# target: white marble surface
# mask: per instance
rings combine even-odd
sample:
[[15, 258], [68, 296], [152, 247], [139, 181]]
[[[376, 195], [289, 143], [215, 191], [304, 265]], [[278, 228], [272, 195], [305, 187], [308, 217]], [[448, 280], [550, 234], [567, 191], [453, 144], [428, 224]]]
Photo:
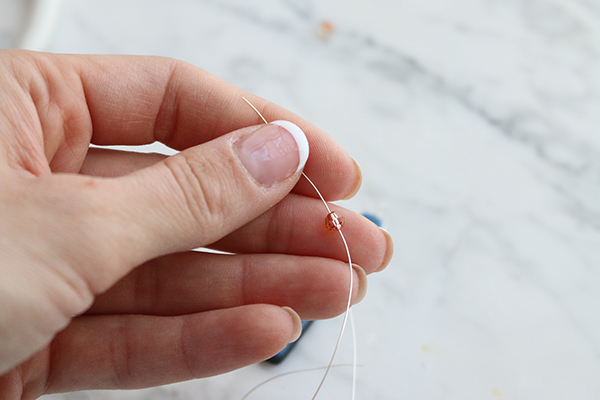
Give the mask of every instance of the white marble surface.
[[[371, 0], [269, 0], [263, 1], [219, 0], [65, 0], [47, 50], [60, 52], [161, 54], [187, 60], [235, 84], [285, 106], [326, 129], [360, 162], [364, 172], [364, 188], [347, 206], [359, 211], [379, 212], [396, 241], [396, 255], [387, 271], [371, 278], [368, 297], [355, 309], [359, 360], [357, 399], [463, 400], [556, 399], [600, 399], [600, 1], [596, 0]], [[302, 340], [293, 356], [279, 367], [254, 366], [215, 378], [132, 392], [84, 392], [46, 397], [50, 400], [240, 399], [251, 387], [278, 373], [325, 365], [340, 324], [338, 319], [317, 323]], [[321, 372], [290, 376], [265, 387], [253, 399], [309, 399]], [[340, 367], [332, 373], [321, 399], [350, 399], [349, 369]], [[352, 362], [349, 335], [340, 349], [339, 363]], [[330, 21], [335, 29], [326, 40], [315, 33], [323, 21]], [[17, 36], [0, 29], [5, 47]]]

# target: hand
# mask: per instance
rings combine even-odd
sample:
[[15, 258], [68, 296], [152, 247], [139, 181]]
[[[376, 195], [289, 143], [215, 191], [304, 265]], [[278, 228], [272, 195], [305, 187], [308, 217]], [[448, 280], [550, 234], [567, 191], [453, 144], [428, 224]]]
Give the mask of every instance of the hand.
[[[359, 189], [360, 173], [352, 159], [325, 133], [287, 110], [240, 90], [195, 67], [171, 59], [146, 57], [56, 55], [2, 50], [0, 62], [0, 399], [32, 399], [46, 393], [85, 389], [145, 387], [222, 373], [268, 358], [298, 336], [300, 319], [329, 318], [345, 310], [349, 278], [345, 252], [338, 235], [324, 229], [325, 209], [305, 180], [299, 180], [303, 161], [289, 132], [272, 124], [265, 127], [240, 97], [247, 96], [268, 120], [290, 120], [304, 131], [310, 144], [310, 159], [304, 169], [329, 201], [349, 197]], [[392, 254], [390, 237], [358, 214], [337, 208], [347, 221], [344, 228], [356, 267], [355, 272], [354, 303], [364, 295], [367, 274], [386, 266]], [[247, 146], [266, 133], [286, 142], [280, 157], [257, 162]], [[139, 145], [158, 141], [182, 152], [170, 157], [94, 148], [88, 145]], [[209, 254], [190, 250], [202, 246], [223, 250], [236, 255]]]

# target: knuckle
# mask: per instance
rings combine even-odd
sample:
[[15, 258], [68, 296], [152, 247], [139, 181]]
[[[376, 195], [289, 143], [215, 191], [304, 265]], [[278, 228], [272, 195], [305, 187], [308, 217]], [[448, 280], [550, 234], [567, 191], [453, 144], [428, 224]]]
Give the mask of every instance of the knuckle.
[[135, 293], [134, 297], [135, 301], [135, 309], [145, 313], [160, 312], [163, 304], [162, 300], [164, 297], [162, 283], [166, 281], [161, 275], [157, 266], [153, 265], [152, 261], [146, 265], [150, 268], [142, 269], [137, 269], [132, 271], [131, 275], [135, 283], [134, 288]]
[[135, 355], [133, 350], [135, 346], [132, 341], [132, 337], [129, 326], [126, 322], [125, 317], [117, 317], [113, 323], [112, 329], [114, 333], [110, 338], [107, 344], [108, 348], [108, 359], [110, 375], [110, 379], [115, 387], [127, 387], [129, 381], [134, 374], [130, 360], [134, 359]]
[[181, 204], [188, 215], [198, 226], [209, 227], [218, 225], [223, 219], [223, 211], [225, 207], [223, 182], [217, 179], [212, 179], [209, 177], [217, 175], [218, 171], [211, 171], [211, 165], [207, 163], [201, 164], [194, 163], [184, 152], [165, 160], [165, 164], [173, 178], [175, 190], [179, 192], [181, 200]]
[[193, 346], [189, 345], [193, 342], [195, 336], [194, 327], [194, 318], [187, 316], [180, 319], [179, 334], [180, 339], [177, 343], [177, 350], [180, 355], [180, 365], [184, 376], [188, 379], [190, 379], [197, 376], [201, 366], [198, 362], [197, 352], [193, 351]]
[[292, 215], [293, 211], [289, 209], [285, 203], [278, 203], [267, 212], [268, 221], [265, 228], [266, 229], [265, 236], [267, 240], [266, 246], [272, 247], [271, 250], [280, 253], [289, 253], [297, 242], [301, 239], [300, 235], [296, 229], [290, 229], [288, 221], [295, 220]]

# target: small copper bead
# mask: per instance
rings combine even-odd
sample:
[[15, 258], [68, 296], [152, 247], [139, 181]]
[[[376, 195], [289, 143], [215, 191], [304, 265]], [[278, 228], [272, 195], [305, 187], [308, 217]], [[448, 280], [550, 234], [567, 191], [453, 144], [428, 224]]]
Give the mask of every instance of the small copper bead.
[[327, 229], [331, 230], [332, 231], [340, 231], [343, 226], [345, 222], [345, 221], [344, 217], [342, 217], [338, 216], [335, 212], [332, 212], [327, 215], [325, 222]]

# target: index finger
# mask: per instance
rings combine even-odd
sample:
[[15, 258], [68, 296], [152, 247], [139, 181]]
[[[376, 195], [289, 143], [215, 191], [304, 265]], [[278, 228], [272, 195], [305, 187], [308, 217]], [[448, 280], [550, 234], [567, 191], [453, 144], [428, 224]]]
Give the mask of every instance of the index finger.
[[[240, 89], [195, 66], [177, 60], [158, 57], [120, 56], [70, 56], [54, 56], [54, 62], [61, 64], [61, 70], [76, 67], [81, 80], [93, 129], [91, 142], [101, 145], [138, 145], [158, 141], [177, 150], [182, 150], [211, 140], [232, 131], [261, 122], [257, 114], [242, 99], [243, 95], [252, 102], [268, 121], [281, 119], [293, 122], [305, 132], [310, 143], [311, 155], [305, 169], [306, 174], [316, 183], [327, 199], [332, 200], [349, 197], [355, 193], [360, 185], [361, 176], [358, 166], [342, 147], [323, 131], [292, 112]], [[298, 194], [316, 195], [308, 183], [302, 180], [295, 190]]]

